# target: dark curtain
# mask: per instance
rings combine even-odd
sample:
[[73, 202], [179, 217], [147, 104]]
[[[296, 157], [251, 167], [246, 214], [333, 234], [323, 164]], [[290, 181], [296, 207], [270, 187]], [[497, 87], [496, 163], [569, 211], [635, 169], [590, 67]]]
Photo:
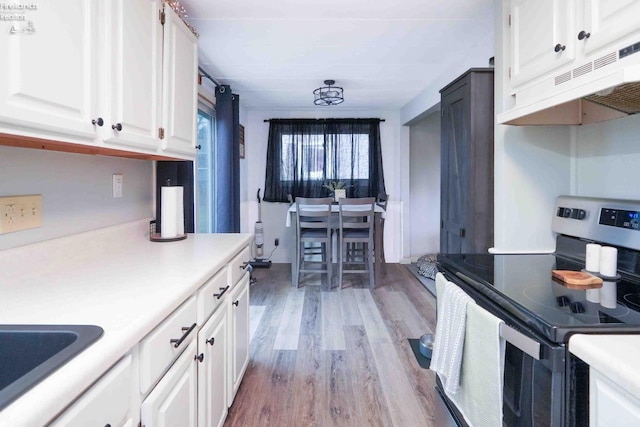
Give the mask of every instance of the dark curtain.
[[270, 124], [267, 157], [264, 200], [271, 202], [288, 202], [288, 193], [295, 197], [326, 197], [331, 193], [323, 185], [331, 181], [342, 181], [346, 186], [347, 197], [375, 197], [380, 193], [385, 193], [379, 125], [381, 119], [271, 119]]
[[232, 94], [233, 112], [233, 164], [234, 164], [232, 177], [233, 181], [232, 208], [232, 232], [240, 232], [240, 145], [240, 129], [239, 116], [240, 96], [236, 94]]
[[185, 233], [194, 233], [194, 181], [193, 162], [189, 161], [158, 161], [156, 167], [156, 231], [160, 232], [162, 228], [161, 219], [161, 186], [180, 186], [184, 187], [183, 194], [184, 215], [185, 225]]
[[[226, 85], [216, 87], [216, 150], [214, 171], [215, 175], [215, 194], [216, 232], [239, 232], [240, 227], [239, 210], [239, 120], [238, 114], [239, 108], [239, 98], [232, 94], [230, 86]], [[238, 101], [234, 104], [234, 96]]]

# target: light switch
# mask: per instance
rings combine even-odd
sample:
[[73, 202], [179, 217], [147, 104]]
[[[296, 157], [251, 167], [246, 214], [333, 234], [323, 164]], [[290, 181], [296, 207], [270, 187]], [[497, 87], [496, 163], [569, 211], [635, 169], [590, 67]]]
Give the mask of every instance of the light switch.
[[123, 175], [121, 174], [113, 174], [113, 181], [112, 186], [113, 194], [113, 198], [122, 198], [123, 196]]

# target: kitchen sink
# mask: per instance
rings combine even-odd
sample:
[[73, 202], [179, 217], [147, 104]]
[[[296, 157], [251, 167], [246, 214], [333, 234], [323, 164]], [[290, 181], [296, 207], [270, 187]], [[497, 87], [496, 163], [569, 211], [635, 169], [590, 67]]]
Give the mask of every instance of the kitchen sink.
[[85, 349], [102, 335], [103, 329], [94, 325], [0, 325], [0, 410]]

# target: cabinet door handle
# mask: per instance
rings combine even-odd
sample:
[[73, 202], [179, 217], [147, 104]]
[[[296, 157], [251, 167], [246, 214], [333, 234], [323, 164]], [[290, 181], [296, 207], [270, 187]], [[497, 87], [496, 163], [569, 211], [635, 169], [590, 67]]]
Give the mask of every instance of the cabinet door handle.
[[591, 34], [583, 30], [578, 34], [578, 40], [582, 40], [587, 39], [589, 38]]
[[194, 147], [197, 149], [200, 150], [201, 149], [201, 145], [200, 144]]
[[119, 131], [117, 132], [122, 131], [123, 127], [121, 123], [117, 123], [113, 125], [112, 124], [112, 129], [117, 131]]
[[461, 238], [465, 238], [466, 234], [466, 229], [464, 228], [460, 228], [460, 236]]
[[98, 119], [94, 119], [90, 122], [94, 125], [96, 125], [102, 127], [104, 123], [103, 119], [101, 118], [96, 118]]
[[239, 304], [239, 300], [236, 301], [232, 303], [232, 304], [236, 306], [237, 308]]
[[554, 50], [557, 53], [565, 50], [566, 48], [566, 46], [559, 43], [555, 45]]
[[206, 340], [206, 343], [211, 345], [212, 346], [214, 345], [215, 341], [215, 337], [213, 337], [211, 338]]
[[220, 293], [214, 293], [213, 296], [219, 300], [223, 295], [230, 287], [229, 285], [225, 287], [220, 287]]
[[251, 262], [243, 262], [242, 265], [239, 266], [240, 269], [243, 269], [251, 273], [253, 272], [253, 266], [249, 263]]
[[204, 354], [202, 353], [200, 354], [195, 356], [194, 359], [195, 360], [200, 361], [198, 362], [203, 362], [204, 358]]
[[174, 348], [178, 348], [191, 332], [196, 328], [197, 324], [198, 323], [193, 323], [190, 328], [184, 327], [181, 329], [185, 332], [180, 339], [170, 339], [170, 343], [173, 344]]

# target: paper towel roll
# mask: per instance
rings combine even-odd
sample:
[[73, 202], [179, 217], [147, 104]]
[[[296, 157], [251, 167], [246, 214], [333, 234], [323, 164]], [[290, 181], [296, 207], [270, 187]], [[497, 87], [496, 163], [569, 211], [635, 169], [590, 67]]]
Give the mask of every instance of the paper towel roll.
[[601, 245], [592, 243], [586, 245], [585, 268], [587, 271], [594, 272], [599, 272], [600, 268], [600, 257]]
[[183, 195], [184, 191], [182, 186], [176, 187], [178, 190], [178, 201], [177, 212], [177, 235], [184, 235], [184, 205], [183, 201], [184, 201]]
[[604, 307], [613, 309], [617, 307], [617, 289], [616, 282], [604, 281], [601, 289], [600, 287], [600, 304]]
[[613, 247], [605, 246], [600, 249], [600, 265], [599, 271], [601, 275], [609, 277], [616, 277], [617, 273], [617, 249]]
[[183, 187], [161, 187], [161, 238], [173, 238], [185, 233], [184, 232], [183, 199]]

